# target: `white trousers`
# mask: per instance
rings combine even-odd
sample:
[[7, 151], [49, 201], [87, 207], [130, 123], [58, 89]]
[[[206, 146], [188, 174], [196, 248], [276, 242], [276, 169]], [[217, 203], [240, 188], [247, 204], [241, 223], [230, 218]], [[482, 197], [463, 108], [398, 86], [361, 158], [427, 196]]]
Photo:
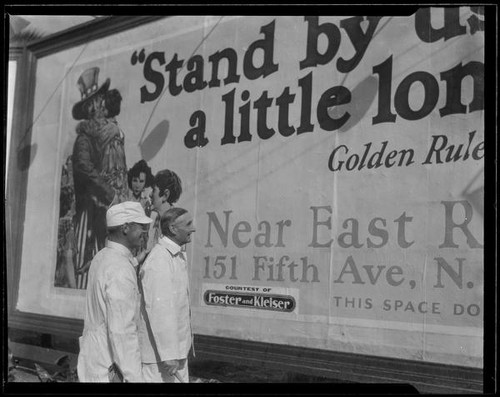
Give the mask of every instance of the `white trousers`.
[[[157, 383], [181, 383], [176, 377], [168, 374], [166, 369], [160, 368], [157, 363], [150, 364], [142, 363], [142, 370], [144, 382]], [[182, 380], [182, 383], [189, 383], [188, 363], [187, 360], [184, 367], [182, 370], [178, 370], [177, 373]]]

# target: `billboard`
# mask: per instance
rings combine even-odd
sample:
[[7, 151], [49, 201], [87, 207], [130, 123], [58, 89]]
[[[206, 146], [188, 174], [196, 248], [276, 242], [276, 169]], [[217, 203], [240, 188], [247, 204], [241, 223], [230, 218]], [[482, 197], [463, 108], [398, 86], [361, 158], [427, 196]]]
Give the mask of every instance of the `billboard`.
[[[154, 170], [171, 169], [182, 179], [183, 192], [176, 205], [192, 212], [197, 231], [187, 249], [190, 265], [192, 317], [195, 333], [339, 351], [482, 368], [483, 329], [484, 15], [479, 7], [423, 8], [409, 17], [319, 16], [172, 16], [38, 59], [32, 144], [36, 146], [29, 174], [18, 310], [54, 316], [82, 319], [88, 260], [104, 244], [105, 234], [102, 215], [109, 197], [127, 198], [126, 170], [142, 159]], [[121, 97], [121, 108], [101, 124], [86, 117], [88, 98], [110, 92]], [[76, 157], [100, 166], [92, 192], [77, 181]], [[81, 135], [90, 137], [92, 149], [82, 150]]]

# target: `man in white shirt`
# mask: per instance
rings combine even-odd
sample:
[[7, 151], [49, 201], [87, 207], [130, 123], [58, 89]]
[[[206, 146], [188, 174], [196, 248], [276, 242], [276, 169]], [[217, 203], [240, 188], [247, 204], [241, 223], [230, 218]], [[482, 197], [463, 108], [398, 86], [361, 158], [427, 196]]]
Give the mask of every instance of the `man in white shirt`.
[[105, 248], [98, 252], [92, 261], [89, 271], [89, 281], [86, 293], [86, 304], [83, 334], [80, 338], [80, 349], [77, 368], [79, 380], [83, 382], [143, 382], [137, 327], [140, 303], [136, 272], [137, 262], [131, 252], [140, 247], [147, 235], [151, 219], [146, 216], [140, 202], [123, 202], [109, 208], [106, 214], [108, 237]]
[[145, 382], [189, 383], [187, 357], [192, 345], [192, 336], [190, 318], [190, 313], [188, 267], [182, 246], [191, 241], [191, 235], [195, 230], [192, 216], [183, 208], [170, 208], [161, 217], [161, 231], [163, 235], [153, 248], [140, 269], [139, 280], [142, 290], [143, 299], [139, 327], [139, 339], [143, 368], [143, 374]]

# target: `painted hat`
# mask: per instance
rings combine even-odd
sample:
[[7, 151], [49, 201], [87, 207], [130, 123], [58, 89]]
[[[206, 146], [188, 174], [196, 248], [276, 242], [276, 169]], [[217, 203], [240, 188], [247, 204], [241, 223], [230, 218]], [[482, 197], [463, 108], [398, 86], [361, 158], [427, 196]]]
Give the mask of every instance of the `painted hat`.
[[84, 71], [78, 79], [77, 84], [81, 94], [81, 100], [73, 106], [72, 113], [74, 119], [79, 120], [87, 118], [84, 106], [88, 100], [92, 98], [96, 95], [105, 91], [109, 88], [110, 83], [110, 79], [108, 77], [102, 86], [98, 87], [99, 67], [93, 67]]
[[142, 206], [139, 202], [126, 201], [112, 206], [107, 210], [106, 217], [106, 223], [108, 227], [120, 226], [126, 223], [131, 223], [148, 224], [154, 221], [151, 218], [147, 217]]

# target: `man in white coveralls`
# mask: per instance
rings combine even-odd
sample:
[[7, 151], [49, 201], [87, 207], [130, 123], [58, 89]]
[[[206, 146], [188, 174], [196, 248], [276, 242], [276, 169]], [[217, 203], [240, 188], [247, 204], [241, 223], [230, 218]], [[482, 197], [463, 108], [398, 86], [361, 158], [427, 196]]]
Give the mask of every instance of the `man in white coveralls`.
[[124, 202], [108, 208], [106, 215], [108, 237], [105, 248], [98, 252], [93, 259], [89, 271], [89, 281], [86, 293], [86, 303], [83, 334], [80, 338], [80, 350], [77, 369], [79, 380], [83, 382], [143, 382], [137, 326], [140, 304], [140, 299], [136, 273], [137, 262], [132, 253], [135, 249], [140, 247], [147, 235], [151, 219], [146, 216], [140, 202]]
[[192, 345], [192, 337], [190, 315], [188, 268], [185, 253], [182, 246], [191, 241], [191, 235], [195, 230], [192, 217], [187, 210], [175, 207], [166, 211], [161, 217], [161, 231], [163, 235], [152, 249], [141, 268], [139, 274], [139, 282], [142, 287], [144, 301], [141, 310], [139, 329], [139, 337], [143, 367], [143, 374], [145, 382], [189, 383], [187, 357]]

